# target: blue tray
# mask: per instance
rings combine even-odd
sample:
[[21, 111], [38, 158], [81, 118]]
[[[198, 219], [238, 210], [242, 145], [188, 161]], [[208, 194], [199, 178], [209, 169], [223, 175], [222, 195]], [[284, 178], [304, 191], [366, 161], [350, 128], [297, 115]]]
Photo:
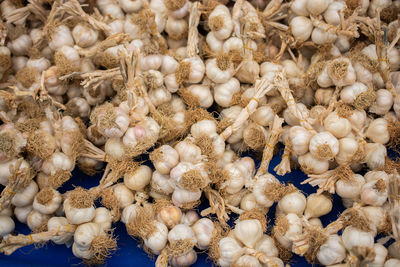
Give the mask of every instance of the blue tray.
[[[44, 247], [38, 248], [31, 246], [25, 247], [18, 250], [8, 257], [0, 253], [0, 266], [10, 266], [14, 267], [25, 266], [83, 266], [82, 261], [74, 257], [72, 253], [72, 249], [65, 246], [56, 245], [49, 242]], [[128, 235], [124, 224], [119, 222], [112, 226], [116, 228], [115, 233], [118, 239], [118, 249], [114, 255], [106, 261], [106, 266], [154, 266], [155, 259], [149, 258], [147, 254], [139, 247], [140, 243], [132, 238]], [[78, 170], [75, 170], [70, 181], [60, 189], [62, 193], [73, 188], [74, 185], [89, 188], [97, 185], [99, 180], [99, 175], [92, 177], [87, 176]], [[283, 176], [276, 176], [282, 181], [292, 183], [305, 193], [310, 194], [315, 192], [315, 188], [308, 185], [300, 185], [300, 182], [306, 179], [306, 175], [300, 171], [294, 169], [290, 174]], [[340, 199], [337, 195], [333, 195], [333, 209], [329, 214], [320, 218], [324, 226], [335, 220], [344, 209]], [[214, 263], [208, 258], [206, 253], [202, 253], [198, 255], [198, 259], [194, 266], [210, 266]], [[292, 266], [310, 266], [303, 257], [294, 256], [289, 264]], [[16, 221], [16, 232], [20, 233], [29, 234], [29, 230], [27, 226]], [[280, 161], [280, 155], [274, 157], [271, 163], [269, 172], [276, 175], [273, 169]], [[268, 214], [268, 219], [270, 219], [269, 227], [273, 225], [273, 221], [275, 209], [275, 204], [270, 210]]]

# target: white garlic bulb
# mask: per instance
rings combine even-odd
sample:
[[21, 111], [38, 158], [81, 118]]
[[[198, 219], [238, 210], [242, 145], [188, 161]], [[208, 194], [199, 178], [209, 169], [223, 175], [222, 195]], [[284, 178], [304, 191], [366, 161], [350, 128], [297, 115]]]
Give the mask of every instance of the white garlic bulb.
[[217, 5], [214, 9], [210, 14], [208, 20], [208, 25], [211, 30], [213, 34], [217, 39], [224, 40], [228, 38], [230, 36], [234, 26], [233, 23], [229, 9], [225, 6], [223, 5]]
[[9, 234], [14, 231], [15, 227], [15, 224], [13, 220], [10, 216], [0, 215], [0, 236], [3, 237]]
[[304, 212], [304, 216], [307, 218], [320, 217], [329, 213], [332, 209], [332, 199], [328, 196], [323, 194], [319, 194], [313, 193], [307, 197], [307, 203], [306, 208]]
[[351, 131], [352, 127], [350, 121], [345, 118], [340, 117], [336, 111], [331, 113], [325, 118], [324, 122], [324, 126], [326, 130], [334, 135], [334, 136], [338, 138], [342, 138], [348, 135]]
[[365, 146], [365, 150], [366, 154], [365, 159], [364, 159], [370, 169], [375, 169], [383, 166], [385, 162], [385, 159], [387, 155], [387, 151], [385, 146], [379, 143], [367, 143]]
[[353, 174], [353, 178], [351, 182], [346, 181], [339, 179], [335, 184], [336, 189], [335, 191], [340, 197], [345, 198], [349, 198], [354, 199], [358, 197], [360, 195], [362, 186], [364, 185], [365, 181], [363, 176], [358, 174]]
[[62, 201], [62, 197], [60, 193], [52, 188], [45, 188], [40, 191], [35, 197], [33, 203], [33, 208], [41, 213], [46, 214], [51, 214], [55, 212], [58, 208], [60, 205]]
[[259, 220], [253, 219], [249, 220], [237, 221], [234, 230], [234, 234], [237, 240], [241, 241], [245, 246], [253, 248], [259, 239], [262, 237], [263, 233], [262, 226]]
[[148, 237], [143, 239], [145, 244], [154, 254], [159, 255], [166, 244], [168, 240], [168, 229], [163, 223], [156, 221], [154, 221], [154, 226], [155, 224], [156, 230]]
[[313, 28], [312, 22], [309, 18], [302, 16], [295, 16], [290, 22], [290, 28], [293, 35], [298, 42], [304, 42], [308, 40], [311, 35]]
[[369, 124], [369, 125], [365, 135], [374, 142], [377, 143], [384, 144], [388, 142], [390, 138], [390, 136], [388, 130], [388, 122], [383, 118], [378, 118], [374, 120]]
[[339, 141], [329, 132], [324, 131], [326, 132], [321, 132], [316, 134], [311, 138], [309, 146], [310, 153], [315, 157], [322, 160], [328, 160], [332, 159], [338, 154], [339, 150]]
[[286, 214], [293, 213], [298, 215], [302, 215], [306, 207], [307, 201], [305, 197], [301, 192], [297, 191], [285, 195], [280, 201], [279, 199], [278, 205], [279, 209]]
[[218, 263], [222, 266], [229, 266], [234, 262], [243, 254], [243, 250], [239, 243], [232, 237], [225, 237], [220, 240], [218, 245], [219, 245], [220, 258], [218, 259]]
[[212, 236], [214, 229], [214, 224], [210, 219], [206, 218], [202, 218], [196, 222], [192, 227], [192, 229], [195, 234], [197, 241], [197, 242], [196, 246], [200, 249], [206, 249], [209, 245], [211, 241]]
[[319, 262], [324, 265], [329, 265], [336, 264], [341, 262], [345, 259], [346, 255], [346, 250], [344, 246], [341, 238], [337, 235], [330, 235], [325, 243], [321, 245], [316, 255]]
[[39, 190], [38, 186], [35, 181], [31, 181], [28, 185], [28, 186], [24, 188], [21, 192], [17, 192], [14, 196], [11, 201], [11, 205], [12, 204], [17, 207], [23, 207], [32, 204], [33, 201], [35, 196]]
[[346, 249], [350, 250], [357, 246], [358, 247], [370, 248], [372, 249], [374, 245], [374, 236], [372, 232], [366, 232], [352, 226], [349, 226], [344, 229], [342, 236], [343, 243]]
[[127, 172], [124, 176], [124, 182], [125, 186], [131, 190], [136, 191], [140, 191], [144, 189], [150, 182], [152, 176], [152, 172], [151, 168], [145, 165], [141, 165], [132, 173]]

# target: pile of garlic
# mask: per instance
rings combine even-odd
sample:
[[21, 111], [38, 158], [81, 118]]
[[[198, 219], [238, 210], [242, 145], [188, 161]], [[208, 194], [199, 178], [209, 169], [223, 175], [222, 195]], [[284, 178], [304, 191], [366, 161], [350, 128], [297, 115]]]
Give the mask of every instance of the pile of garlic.
[[[200, 0], [79, 0], [25, 1], [3, 0], [0, 6], [0, 184], [4, 187], [0, 197], [0, 252], [7, 255], [24, 246], [49, 242], [70, 247], [74, 255], [90, 266], [102, 264], [118, 248], [113, 225], [122, 220], [129, 235], [142, 241], [145, 252], [157, 256], [156, 266], [189, 266], [196, 262], [198, 252], [205, 252], [220, 266], [285, 266], [293, 254], [304, 256], [309, 263], [329, 266], [368, 265], [389, 267], [400, 265], [399, 163], [389, 158], [390, 150], [398, 151], [400, 136], [400, 80], [399, 19], [400, 1], [396, 0], [268, 0]], [[88, 189], [80, 187], [65, 192], [63, 185], [69, 183], [75, 166], [90, 176], [102, 172], [98, 185]], [[317, 192], [307, 195], [293, 185], [281, 183], [280, 178], [299, 167], [309, 178], [297, 182], [315, 187]], [[345, 209], [336, 220], [324, 226], [322, 216], [330, 214], [334, 205], [332, 194], [339, 196]], [[28, 226], [33, 233], [13, 235], [16, 220]], [[283, 147], [280, 162], [271, 174], [270, 159]], [[273, 223], [268, 217], [275, 211]]]

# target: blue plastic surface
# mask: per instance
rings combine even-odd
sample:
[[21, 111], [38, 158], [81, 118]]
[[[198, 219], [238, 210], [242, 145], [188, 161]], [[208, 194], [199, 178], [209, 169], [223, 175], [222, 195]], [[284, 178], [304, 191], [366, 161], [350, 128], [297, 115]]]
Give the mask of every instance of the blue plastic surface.
[[[8, 257], [0, 253], [0, 266], [20, 267], [21, 266], [83, 266], [81, 260], [74, 257], [72, 253], [72, 249], [65, 246], [56, 245], [49, 242], [48, 244], [43, 247], [38, 249], [31, 246], [25, 247], [18, 250]], [[118, 249], [114, 255], [107, 260], [106, 266], [154, 266], [155, 259], [149, 258], [147, 254], [139, 247], [140, 243], [127, 235], [125, 225], [120, 222], [112, 226], [116, 228], [115, 234], [118, 238]], [[78, 171], [74, 171], [71, 180], [59, 191], [62, 192], [73, 189], [74, 185], [89, 188], [97, 185], [99, 180], [99, 175], [94, 177], [90, 177]], [[308, 195], [315, 192], [315, 188], [308, 185], [300, 185], [300, 182], [307, 178], [305, 174], [298, 170], [294, 170], [290, 174], [283, 176], [276, 176], [282, 181], [292, 183]], [[332, 211], [327, 215], [320, 218], [324, 226], [335, 220], [344, 209], [340, 199], [336, 194], [333, 197], [334, 202]], [[201, 253], [198, 257], [196, 264], [192, 266], [209, 266], [213, 265], [212, 261], [207, 258], [207, 254]], [[290, 263], [291, 266], [311, 266], [302, 257], [295, 256]], [[16, 222], [16, 232], [27, 234], [30, 232], [26, 225]], [[269, 172], [276, 175], [273, 169], [280, 161], [280, 155], [274, 157], [271, 163]], [[270, 210], [268, 214], [269, 224], [269, 230], [273, 223], [275, 208], [275, 204]]]

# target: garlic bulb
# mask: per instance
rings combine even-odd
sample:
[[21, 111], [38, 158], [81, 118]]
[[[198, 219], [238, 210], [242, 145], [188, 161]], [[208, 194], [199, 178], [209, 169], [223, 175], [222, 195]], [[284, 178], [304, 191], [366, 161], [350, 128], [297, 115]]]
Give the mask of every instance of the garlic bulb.
[[21, 192], [17, 192], [14, 196], [11, 201], [11, 205], [12, 204], [17, 207], [23, 207], [32, 204], [33, 201], [36, 195], [39, 190], [38, 186], [35, 181], [31, 181], [28, 185], [28, 186], [24, 188]]
[[383, 118], [379, 118], [374, 120], [370, 123], [366, 132], [366, 137], [367, 137], [373, 141], [373, 142], [383, 144], [387, 143], [389, 141], [390, 137], [388, 130], [388, 125], [387, 121]]
[[304, 212], [304, 216], [307, 218], [320, 217], [329, 213], [332, 209], [332, 201], [330, 197], [326, 195], [322, 194], [319, 195], [315, 193], [310, 195], [307, 198], [307, 203], [306, 208]]
[[271, 237], [265, 234], [256, 242], [255, 249], [263, 254], [268, 257], [278, 257], [279, 253], [274, 241]]
[[14, 212], [15, 217], [22, 223], [27, 224], [27, 220], [28, 216], [32, 210], [33, 209], [31, 205], [27, 205], [29, 206], [21, 207], [15, 207]]
[[293, 12], [297, 15], [304, 16], [308, 16], [309, 14], [309, 12], [307, 8], [307, 0], [294, 0], [291, 5], [290, 7]]
[[335, 157], [336, 162], [341, 165], [344, 165], [353, 161], [353, 156], [355, 156], [357, 152], [359, 147], [359, 143], [354, 139], [345, 137], [346, 138], [339, 139], [339, 151], [337, 155]]
[[253, 185], [253, 194], [258, 204], [264, 207], [270, 207], [274, 204], [274, 200], [268, 199], [267, 193], [266, 195], [265, 193], [266, 189], [271, 185], [274, 183], [279, 183], [279, 180], [272, 175], [268, 173], [263, 175], [256, 178]]
[[[47, 227], [48, 231], [55, 231], [53, 230], [59, 231], [63, 226], [67, 226], [68, 224], [68, 220], [64, 217], [53, 217], [49, 219], [47, 223]], [[59, 245], [64, 244], [65, 244], [71, 241], [73, 236], [73, 233], [66, 233], [59, 236], [55, 236], [50, 239], [54, 242], [54, 243]]]
[[385, 115], [391, 108], [393, 104], [393, 96], [388, 90], [382, 89], [375, 91], [376, 95], [376, 100], [369, 110], [371, 112], [380, 115]]
[[379, 179], [367, 182], [362, 186], [360, 197], [361, 198], [361, 202], [368, 205], [377, 206], [381, 206], [386, 202], [388, 195], [386, 182], [382, 179]]
[[235, 78], [231, 78], [226, 82], [222, 84], [220, 84], [214, 87], [214, 96], [215, 102], [219, 105], [223, 107], [229, 107], [232, 103], [234, 95], [238, 93], [240, 90], [240, 85], [239, 81]]
[[232, 63], [225, 59], [213, 58], [215, 59], [211, 59], [206, 62], [206, 74], [209, 79], [216, 83], [220, 84], [227, 83], [232, 77], [234, 73], [234, 67]]
[[311, 0], [307, 0], [306, 5], [307, 10], [313, 15], [316, 16], [324, 12], [328, 7], [330, 3], [330, 1], [326, 0], [317, 0], [315, 1]]
[[196, 98], [199, 103], [200, 107], [205, 108], [210, 108], [213, 103], [213, 97], [211, 93], [210, 89], [208, 86], [200, 85], [192, 85], [188, 87], [187, 90], [192, 96]]
[[200, 249], [206, 249], [209, 245], [211, 241], [213, 230], [214, 232], [214, 225], [212, 221], [210, 219], [206, 218], [202, 218], [196, 222], [192, 227], [192, 229], [195, 234], [197, 242], [196, 246]]
[[28, 214], [27, 219], [27, 224], [30, 229], [33, 230], [37, 227], [46, 222], [47, 222], [50, 217], [48, 214], [43, 214], [35, 210], [33, 210]]
[[90, 221], [94, 218], [95, 214], [95, 208], [93, 205], [93, 201], [90, 195], [86, 191], [81, 188], [77, 188], [69, 194], [69, 195], [64, 201], [63, 206], [66, 217], [71, 224], [80, 224], [85, 223]]
[[232, 237], [225, 237], [220, 240], [218, 244], [219, 246], [220, 257], [218, 260], [218, 264], [222, 266], [229, 266], [234, 262], [243, 254], [243, 250], [239, 243]]
[[103, 207], [98, 207], [100, 208], [96, 208], [95, 215], [93, 222], [99, 224], [100, 227], [102, 231], [106, 231], [111, 228], [111, 224], [113, 220], [113, 218], [111, 212], [107, 209]]
[[348, 198], [355, 199], [360, 195], [363, 184], [364, 185], [365, 181], [363, 176], [358, 174], [354, 174], [351, 182], [346, 181], [339, 179], [335, 184], [335, 191], [340, 197], [344, 198]]
[[152, 175], [152, 171], [149, 167], [145, 165], [141, 165], [132, 173], [127, 172], [124, 176], [124, 182], [125, 186], [131, 190], [136, 191], [140, 191], [144, 189], [150, 182]]
[[151, 188], [152, 188], [158, 192], [164, 194], [170, 194], [175, 191], [174, 190], [173, 183], [170, 179], [169, 175], [164, 175], [158, 172], [159, 171], [154, 171], [152, 176], [151, 183]]
[[236, 238], [238, 240], [248, 247], [254, 247], [258, 240], [262, 237], [263, 233], [262, 226], [259, 220], [252, 219], [250, 220], [237, 221], [235, 227], [233, 231]]
[[269, 123], [273, 120], [275, 113], [271, 107], [272, 106], [267, 105], [263, 105], [263, 106], [257, 108], [255, 112], [250, 116], [251, 120], [252, 120], [259, 125], [264, 127], [269, 125]]
[[90, 223], [85, 223], [78, 226], [75, 231], [74, 236], [74, 242], [78, 248], [82, 250], [86, 250], [89, 249], [92, 241], [97, 235], [99, 235], [102, 230], [101, 229], [100, 225], [96, 223], [88, 222]]
[[[346, 7], [345, 2], [338, 1], [334, 1], [332, 2], [331, 2], [325, 11], [323, 15], [325, 20], [328, 24], [335, 25], [339, 25], [341, 21], [340, 20], [340, 11], [343, 11]], [[310, 2], [312, 1], [307, 1]]]
[[233, 23], [229, 9], [225, 6], [223, 5], [217, 5], [214, 9], [210, 14], [208, 18], [208, 25], [212, 32], [216, 39], [223, 40], [229, 38], [233, 29]]
[[341, 238], [337, 235], [330, 235], [325, 243], [321, 245], [316, 256], [319, 262], [324, 265], [329, 265], [336, 264], [341, 262], [345, 259], [346, 255], [346, 250], [344, 246]]
[[45, 188], [40, 191], [35, 197], [33, 203], [33, 208], [41, 213], [46, 214], [51, 214], [55, 212], [58, 208], [62, 201], [62, 197], [60, 193], [57, 191], [51, 188]]
[[121, 216], [121, 221], [125, 224], [129, 223], [134, 221], [140, 207], [139, 205], [135, 204], [131, 204], [127, 206], [123, 209]]
[[312, 155], [311, 153], [307, 153], [298, 157], [298, 161], [302, 169], [307, 173], [317, 174], [321, 174], [325, 172], [329, 169], [329, 161], [325, 160], [320, 160]]
[[181, 162], [189, 162], [196, 163], [200, 162], [201, 158], [201, 149], [197, 146], [191, 142], [191, 140], [186, 138], [186, 139], [176, 144], [174, 148], [178, 153]]
[[393, 259], [389, 259], [385, 262], [384, 267], [394, 267], [399, 265], [400, 264], [400, 260], [398, 259], [397, 259], [391, 258]]
[[182, 218], [182, 214], [181, 210], [177, 207], [173, 206], [169, 206], [162, 208], [157, 215], [157, 220], [163, 223], [170, 229], [171, 229], [180, 222], [181, 218]]
[[236, 265], [234, 266], [243, 266], [256, 267], [260, 267], [262, 266], [256, 257], [248, 255], [244, 255], [235, 261], [237, 262], [233, 263]]
[[291, 142], [293, 150], [296, 155], [302, 155], [308, 152], [311, 138], [311, 135], [309, 131], [304, 128], [300, 126], [294, 126], [290, 128], [289, 133], [289, 139]]
[[347, 226], [344, 230], [342, 234], [342, 240], [344, 245], [346, 249], [350, 250], [354, 248], [355, 247], [370, 248], [372, 249], [374, 245], [374, 236], [372, 232], [366, 232], [356, 228], [352, 226]]
[[302, 225], [301, 220], [296, 214], [290, 213], [286, 215], [279, 215], [283, 217], [277, 217], [277, 221], [275, 223], [279, 222], [278, 223], [278, 227], [281, 220], [286, 224], [284, 225], [288, 224], [290, 226], [282, 228], [285, 232], [278, 231], [280, 230], [274, 232], [274, 236], [279, 243], [285, 248], [291, 250], [292, 245], [294, 240], [297, 240], [302, 232]]
[[309, 18], [302, 16], [295, 16], [290, 22], [290, 29], [297, 42], [304, 42], [308, 40], [311, 35], [313, 28], [312, 22]]
[[385, 162], [385, 158], [387, 155], [387, 151], [385, 146], [379, 143], [368, 143], [365, 145], [365, 149], [366, 155], [364, 160], [365, 160], [367, 164], [370, 169], [375, 169], [383, 166]]
[[278, 203], [278, 206], [281, 211], [287, 214], [292, 213], [299, 215], [299, 216], [302, 215], [306, 207], [307, 201], [305, 197], [301, 192], [297, 191], [285, 195]]
[[359, 95], [367, 91], [369, 89], [368, 88], [365, 84], [358, 82], [356, 82], [353, 84], [345, 87], [341, 90], [340, 95], [341, 101], [342, 99], [344, 103], [350, 104], [354, 103]]
[[155, 254], [157, 255], [161, 253], [161, 251], [165, 246], [168, 240], [168, 229], [163, 223], [156, 221], [154, 221], [154, 226], [155, 224], [156, 230], [148, 237], [143, 239], [146, 246], [147, 247]]
[[133, 203], [134, 199], [134, 196], [132, 192], [128, 187], [121, 183], [119, 183], [113, 187], [114, 194], [117, 199], [119, 204], [121, 208], [124, 208], [129, 205]]
[[310, 140], [309, 149], [311, 154], [316, 158], [323, 160], [328, 160], [332, 159], [338, 154], [339, 150], [339, 141], [329, 132], [322, 132], [315, 134]]
[[99, 33], [98, 32], [87, 25], [80, 23], [79, 23], [73, 28], [72, 33], [72, 35], [76, 44], [81, 47], [83, 48], [88, 47], [92, 45], [97, 42]]
[[15, 224], [12, 218], [8, 216], [2, 215], [0, 215], [0, 236], [3, 237], [9, 234], [14, 231], [15, 228]]
[[346, 119], [339, 116], [337, 112], [332, 112], [325, 118], [324, 122], [324, 126], [326, 130], [334, 135], [334, 136], [338, 138], [342, 138], [348, 135], [351, 131], [352, 127], [350, 122]]

